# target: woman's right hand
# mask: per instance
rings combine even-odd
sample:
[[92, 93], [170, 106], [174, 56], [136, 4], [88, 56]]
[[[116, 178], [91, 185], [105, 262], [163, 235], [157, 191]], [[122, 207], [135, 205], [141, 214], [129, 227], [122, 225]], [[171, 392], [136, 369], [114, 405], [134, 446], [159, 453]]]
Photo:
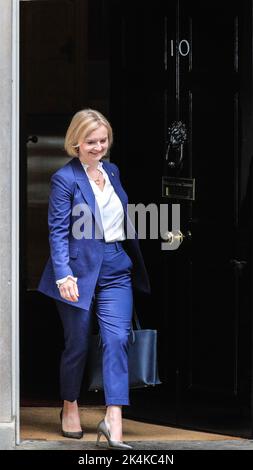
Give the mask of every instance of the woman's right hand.
[[59, 289], [61, 297], [68, 301], [77, 302], [79, 296], [77, 283], [71, 279], [69, 279], [60, 285]]

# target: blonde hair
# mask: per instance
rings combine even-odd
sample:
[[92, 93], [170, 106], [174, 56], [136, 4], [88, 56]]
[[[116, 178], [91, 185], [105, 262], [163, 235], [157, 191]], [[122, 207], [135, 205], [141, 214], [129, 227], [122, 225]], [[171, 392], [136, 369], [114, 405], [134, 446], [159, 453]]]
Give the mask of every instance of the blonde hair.
[[96, 130], [99, 126], [103, 125], [107, 128], [108, 134], [108, 150], [111, 146], [113, 141], [113, 133], [112, 128], [109, 122], [101, 112], [91, 109], [85, 109], [76, 113], [73, 117], [67, 130], [65, 138], [64, 147], [69, 156], [78, 157], [78, 143], [81, 138], [86, 138], [92, 131]]

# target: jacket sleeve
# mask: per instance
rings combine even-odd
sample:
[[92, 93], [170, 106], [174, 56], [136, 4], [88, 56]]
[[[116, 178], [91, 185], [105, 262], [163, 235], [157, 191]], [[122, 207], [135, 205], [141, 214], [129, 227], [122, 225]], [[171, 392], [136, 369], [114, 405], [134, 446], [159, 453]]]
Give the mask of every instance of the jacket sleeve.
[[63, 278], [69, 275], [74, 275], [69, 265], [69, 237], [71, 221], [72, 201], [72, 192], [70, 184], [60, 175], [56, 173], [51, 177], [51, 188], [49, 200], [48, 217], [49, 238], [50, 252], [55, 276], [55, 280]]

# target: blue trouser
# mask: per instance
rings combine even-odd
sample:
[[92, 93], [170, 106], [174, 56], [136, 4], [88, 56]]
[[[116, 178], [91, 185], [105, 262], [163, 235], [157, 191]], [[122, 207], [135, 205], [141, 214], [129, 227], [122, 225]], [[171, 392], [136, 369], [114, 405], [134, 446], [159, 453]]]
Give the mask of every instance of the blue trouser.
[[[105, 400], [106, 405], [129, 405], [128, 356], [129, 337], [131, 329], [133, 302], [131, 274], [132, 266], [131, 260], [124, 250], [121, 241], [112, 243], [104, 243], [104, 257], [96, 286], [94, 298], [95, 304], [95, 310], [98, 320], [103, 347], [103, 376]], [[63, 400], [75, 401], [79, 396], [83, 373], [87, 357], [89, 337], [91, 329], [91, 320], [93, 308], [88, 311], [59, 301], [56, 302], [64, 329], [65, 345], [61, 360], [60, 375], [61, 396]]]

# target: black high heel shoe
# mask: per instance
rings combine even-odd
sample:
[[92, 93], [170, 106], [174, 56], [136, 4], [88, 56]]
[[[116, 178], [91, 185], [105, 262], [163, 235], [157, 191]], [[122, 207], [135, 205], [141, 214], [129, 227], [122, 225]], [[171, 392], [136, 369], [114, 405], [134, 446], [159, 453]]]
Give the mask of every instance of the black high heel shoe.
[[82, 438], [84, 433], [83, 433], [82, 429], [81, 431], [71, 432], [64, 431], [62, 427], [62, 423], [63, 409], [62, 409], [60, 413], [61, 427], [61, 431], [63, 436], [67, 438], [81, 439]]

